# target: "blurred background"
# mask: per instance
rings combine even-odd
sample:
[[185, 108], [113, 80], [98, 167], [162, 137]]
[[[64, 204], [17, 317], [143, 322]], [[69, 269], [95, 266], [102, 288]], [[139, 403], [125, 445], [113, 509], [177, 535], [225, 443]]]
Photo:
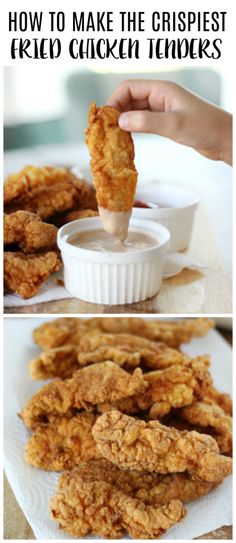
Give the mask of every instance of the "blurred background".
[[[104, 70], [103, 63], [96, 63], [96, 70], [90, 66], [73, 68], [71, 65], [45, 66], [40, 67], [32, 65], [5, 67], [4, 88], [4, 143], [5, 147], [4, 168], [4, 177], [17, 172], [28, 164], [37, 165], [55, 165], [73, 168], [90, 182], [92, 181], [87, 147], [84, 142], [84, 132], [87, 126], [87, 114], [91, 100], [95, 100], [98, 105], [103, 105], [116, 86], [125, 79], [132, 78], [166, 79], [179, 83], [213, 103], [229, 111], [233, 110], [234, 88], [230, 81], [230, 74], [222, 63], [217, 63], [217, 68], [187, 65], [179, 67], [169, 64], [167, 68], [150, 72], [142, 63], [138, 73], [130, 68], [130, 63], [125, 63], [125, 72]], [[203, 157], [189, 147], [185, 147], [165, 138], [149, 134], [134, 134], [135, 150], [135, 162], [139, 175], [139, 185], [153, 181], [163, 183], [180, 185], [198, 192], [210, 222], [208, 232], [211, 227], [220, 252], [221, 261], [231, 283], [232, 277], [232, 169], [223, 162], [212, 161]]]
[[64, 65], [60, 66], [45, 66], [41, 67], [29, 66], [4, 67], [4, 146], [5, 150], [36, 146], [41, 144], [71, 142], [84, 139], [84, 133], [87, 123], [87, 113], [90, 101], [95, 100], [99, 106], [104, 104], [112, 91], [122, 80], [129, 78], [141, 78], [168, 79], [183, 85], [204, 98], [230, 111], [231, 107], [231, 86], [227, 84], [224, 68], [221, 64], [217, 69], [196, 67], [173, 68], [171, 65], [163, 71], [157, 70], [152, 72], [146, 71], [144, 65], [140, 72], [122, 72], [96, 70], [88, 68], [77, 68]]

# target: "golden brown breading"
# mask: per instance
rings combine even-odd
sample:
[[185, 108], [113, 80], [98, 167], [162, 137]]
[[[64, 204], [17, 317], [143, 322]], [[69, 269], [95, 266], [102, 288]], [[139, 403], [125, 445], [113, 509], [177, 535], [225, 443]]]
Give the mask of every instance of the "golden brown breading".
[[97, 405], [106, 401], [115, 402], [122, 398], [132, 395], [140, 391], [145, 390], [146, 386], [140, 368], [136, 368], [132, 376], [114, 363], [108, 361], [106, 362], [89, 366], [79, 370], [74, 374], [72, 379], [63, 381], [58, 379], [47, 384], [43, 387], [31, 398], [26, 407], [22, 409], [20, 416], [29, 428], [35, 428], [42, 420], [46, 422], [48, 416], [53, 415], [57, 416], [66, 414], [74, 409], [92, 409]]
[[126, 334], [101, 334], [97, 331], [89, 333], [82, 337], [78, 346], [74, 345], [67, 345], [55, 348], [44, 352], [36, 359], [31, 362], [30, 367], [31, 375], [33, 379], [46, 379], [52, 377], [69, 378], [79, 367], [110, 360], [127, 369], [132, 369], [141, 365], [144, 369], [149, 368], [163, 368], [174, 365], [181, 364], [186, 364], [189, 360], [187, 356], [180, 352], [170, 348], [164, 344], [150, 341], [140, 337]]
[[155, 421], [146, 423], [123, 414], [115, 410], [104, 414], [98, 418], [92, 430], [93, 436], [97, 444], [98, 451], [106, 458], [120, 467], [125, 468], [161, 473], [183, 472], [188, 471], [194, 479], [198, 479], [212, 483], [215, 483], [231, 473], [232, 467], [232, 458], [220, 456], [217, 442], [210, 436], [195, 432], [179, 431], [174, 428], [170, 428]]
[[[195, 399], [203, 396], [211, 385], [212, 381], [210, 373], [202, 360], [197, 359], [190, 361], [186, 361], [184, 365], [174, 366], [161, 370], [145, 373], [144, 378], [148, 385], [144, 393], [140, 393], [129, 398], [117, 402], [116, 406], [121, 412], [129, 414], [138, 414], [142, 411], [150, 409], [149, 417], [153, 419], [159, 418], [170, 412], [172, 408], [179, 408], [185, 405], [191, 404]], [[109, 404], [100, 406], [100, 410], [105, 411], [112, 408]]]
[[62, 474], [58, 487], [58, 491], [51, 499], [50, 506], [52, 518], [59, 523], [60, 527], [76, 537], [82, 537], [88, 534], [95, 534], [103, 537], [112, 538], [120, 538], [124, 533], [128, 533], [131, 537], [140, 539], [142, 538], [155, 539], [184, 517], [185, 513], [182, 503], [178, 500], [174, 500], [167, 504], [155, 508], [145, 504], [136, 498], [132, 498], [108, 483], [101, 481], [84, 481], [81, 477], [77, 476], [75, 480], [66, 478]]
[[126, 494], [141, 500], [146, 504], [154, 506], [167, 504], [173, 499], [180, 499], [184, 503], [193, 500], [210, 492], [218, 483], [216, 484], [193, 480], [188, 473], [177, 473], [165, 475], [161, 475], [154, 473], [140, 472], [133, 470], [126, 470], [122, 469], [103, 458], [96, 460], [92, 460], [88, 462], [80, 462], [76, 468], [69, 472], [63, 474], [63, 485], [66, 480], [69, 485], [71, 481], [76, 481], [77, 477], [81, 477], [85, 481], [103, 481], [115, 486], [118, 490], [122, 490]]
[[101, 456], [96, 450], [96, 445], [91, 432], [92, 427], [96, 420], [96, 416], [92, 413], [80, 413], [70, 418], [64, 417], [56, 417], [50, 420], [49, 424], [38, 427], [27, 443], [25, 450], [25, 459], [27, 463], [35, 467], [51, 471], [61, 471], [66, 469], [70, 469], [84, 461], [98, 458]]
[[33, 338], [36, 344], [45, 350], [67, 345], [78, 345], [82, 336], [89, 330], [93, 328], [93, 322], [96, 329], [98, 326], [95, 319], [89, 319], [66, 317], [64, 318], [59, 318], [42, 324], [33, 331]]
[[170, 347], [177, 348], [182, 343], [187, 343], [195, 336], [202, 336], [206, 334], [209, 329], [213, 327], [213, 322], [207, 318], [201, 318], [181, 320], [166, 321], [145, 319], [136, 317], [131, 318], [115, 317], [107, 317], [105, 318], [93, 318], [85, 321], [80, 318], [60, 318], [48, 323], [45, 323], [37, 328], [33, 334], [35, 342], [44, 349], [53, 348], [67, 344], [79, 344], [82, 336], [87, 331], [95, 330], [102, 332], [114, 334], [123, 333], [134, 334], [151, 340], [165, 343]]
[[44, 223], [38, 215], [24, 210], [21, 210], [8, 215], [4, 214], [4, 245], [13, 244], [17, 244], [25, 253], [29, 253], [43, 249], [56, 246], [57, 232], [57, 228], [51, 224]]
[[187, 343], [194, 337], [200, 337], [205, 335], [214, 325], [213, 320], [206, 318], [201, 318], [177, 320], [171, 320], [147, 319], [135, 317], [111, 318], [102, 319], [100, 327], [101, 331], [112, 333], [131, 333], [152, 340], [166, 343], [169, 347], [178, 348], [181, 343]]
[[9, 291], [14, 292], [26, 299], [35, 295], [44, 281], [54, 272], [58, 271], [61, 267], [62, 263], [58, 251], [48, 250], [50, 251], [41, 251], [37, 253], [27, 254], [19, 251], [17, 252], [4, 252], [4, 285], [6, 290]]
[[226, 414], [232, 416], [233, 407], [232, 402], [232, 400], [229, 394], [219, 392], [213, 385], [208, 392], [207, 394], [207, 398], [211, 400], [219, 406], [225, 413]]
[[[100, 334], [95, 331], [95, 333], [89, 333], [81, 339], [79, 347], [79, 360], [80, 364], [85, 364], [103, 360], [105, 356], [119, 364], [128, 367], [133, 367], [140, 364], [149, 369], [161, 369], [172, 365], [183, 364], [188, 360], [187, 356], [180, 352], [170, 348], [165, 343], [151, 341], [145, 338], [129, 334]], [[124, 356], [127, 351], [127, 361]], [[114, 352], [116, 359], [111, 355]], [[112, 350], [112, 348], [118, 349], [113, 351]], [[133, 357], [134, 353], [138, 356]]]
[[68, 170], [64, 168], [28, 166], [18, 173], [9, 177], [4, 184], [4, 204], [6, 213], [22, 209], [36, 213], [42, 218], [46, 219], [58, 213], [73, 209], [93, 207], [94, 195], [92, 190], [86, 181], [78, 179]]
[[112, 107], [106, 106], [97, 108], [95, 103], [92, 101], [89, 112], [89, 125], [86, 134], [86, 140], [91, 158], [90, 164], [94, 180], [96, 191], [98, 206], [115, 212], [128, 211], [132, 209], [137, 180], [137, 172], [134, 165], [134, 147], [131, 134], [120, 129], [118, 122], [120, 113]]
[[224, 413], [224, 411], [217, 405], [212, 402], [210, 402], [204, 401], [199, 401], [185, 407], [180, 410], [180, 416], [185, 420], [192, 425], [200, 427], [208, 433], [210, 428], [213, 433], [211, 434], [215, 438], [222, 453], [232, 453], [232, 418]]
[[78, 362], [81, 366], [85, 366], [91, 364], [100, 362], [106, 360], [111, 360], [116, 363], [120, 366], [126, 369], [131, 369], [141, 365], [141, 354], [138, 352], [132, 352], [131, 348], [127, 347], [127, 349], [122, 346], [113, 347], [111, 346], [102, 346], [97, 348], [91, 352], [81, 352], [79, 349], [78, 356]]
[[44, 351], [36, 358], [32, 360], [29, 365], [29, 370], [32, 379], [42, 380], [40, 379], [47, 379], [55, 377], [60, 377], [61, 379], [65, 379], [71, 377], [78, 368], [78, 350], [76, 346], [72, 345], [67, 345], [45, 351]]
[[95, 217], [99, 215], [98, 211], [97, 211], [93, 209], [78, 209], [80, 210], [76, 210], [61, 214], [51, 218], [51, 222], [57, 226], [58, 227], [60, 227], [72, 221], [91, 217]]

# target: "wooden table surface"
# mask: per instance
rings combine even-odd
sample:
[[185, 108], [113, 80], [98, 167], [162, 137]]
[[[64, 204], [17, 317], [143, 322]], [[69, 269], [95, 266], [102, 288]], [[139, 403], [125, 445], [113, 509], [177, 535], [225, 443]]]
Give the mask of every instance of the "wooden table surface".
[[[4, 477], [4, 539], [13, 540], [21, 539], [22, 540], [32, 540], [36, 538], [31, 528], [19, 506], [8, 482], [6, 477]], [[232, 526], [223, 526], [215, 530], [195, 539], [231, 540], [233, 538], [232, 533]], [[219, 329], [220, 332], [232, 346], [232, 332]]]

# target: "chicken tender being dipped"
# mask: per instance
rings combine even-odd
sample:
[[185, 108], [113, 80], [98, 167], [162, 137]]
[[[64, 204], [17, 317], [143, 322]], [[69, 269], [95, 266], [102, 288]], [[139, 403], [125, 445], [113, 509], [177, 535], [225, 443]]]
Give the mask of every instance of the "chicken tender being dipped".
[[120, 129], [118, 122], [120, 113], [112, 107], [106, 106], [98, 108], [93, 101], [90, 107], [88, 120], [89, 124], [86, 134], [86, 140], [91, 158], [90, 164], [94, 180], [99, 212], [103, 225], [105, 231], [112, 234], [121, 241], [125, 240], [127, 234], [129, 221], [132, 210], [137, 180], [137, 172], [134, 163], [134, 147], [131, 134]]

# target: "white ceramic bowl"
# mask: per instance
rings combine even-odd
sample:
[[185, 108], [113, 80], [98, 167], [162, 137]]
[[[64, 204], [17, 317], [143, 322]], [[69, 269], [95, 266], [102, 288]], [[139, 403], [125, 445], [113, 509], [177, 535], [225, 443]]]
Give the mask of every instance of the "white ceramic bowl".
[[156, 221], [166, 227], [171, 232], [171, 239], [169, 252], [174, 252], [186, 249], [189, 245], [191, 238], [195, 211], [199, 202], [199, 196], [194, 192], [183, 188], [170, 185], [158, 184], [153, 183], [137, 191], [134, 199], [144, 202], [153, 202], [166, 206], [167, 203], [170, 207], [150, 208], [141, 208], [133, 207], [132, 217], [140, 219], [150, 219]]
[[109, 305], [126, 304], [144, 300], [156, 294], [159, 290], [161, 285], [165, 255], [169, 247], [170, 233], [166, 228], [156, 222], [137, 219], [130, 219], [130, 230], [139, 230], [157, 239], [157, 245], [138, 251], [122, 253], [93, 251], [77, 247], [68, 242], [68, 238], [73, 234], [102, 228], [100, 218], [88, 218], [74, 221], [63, 226], [58, 232], [57, 242], [62, 254], [62, 258], [64, 265], [64, 276], [65, 288], [75, 297], [88, 302]]

